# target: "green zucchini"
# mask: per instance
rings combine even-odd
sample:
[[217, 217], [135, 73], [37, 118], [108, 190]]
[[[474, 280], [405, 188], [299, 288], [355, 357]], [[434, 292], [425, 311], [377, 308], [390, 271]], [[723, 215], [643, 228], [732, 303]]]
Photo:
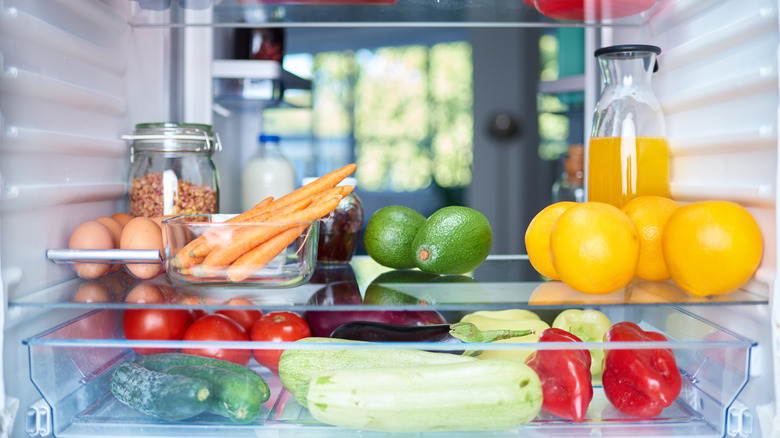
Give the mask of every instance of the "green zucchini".
[[210, 392], [208, 383], [204, 380], [185, 376], [175, 375], [149, 370], [136, 363], [130, 362], [123, 362], [116, 367], [111, 376], [110, 383], [110, 389], [112, 393], [119, 401], [140, 412], [161, 419], [171, 421], [181, 420], [195, 416], [203, 412], [207, 409]]
[[542, 404], [542, 390], [539, 378], [531, 368], [520, 362], [507, 359], [487, 359], [471, 362], [437, 365], [325, 371], [312, 378], [308, 384], [306, 400], [309, 411], [317, 421], [340, 427], [387, 432], [418, 433], [440, 431], [476, 431], [512, 429], [529, 422], [540, 412]]
[[[477, 358], [451, 354], [402, 349], [338, 349], [334, 348], [300, 349], [286, 349], [280, 357], [278, 371], [282, 384], [296, 399], [300, 404], [305, 405], [305, 390], [301, 387], [318, 373], [325, 370], [371, 368], [394, 366], [432, 365], [439, 364], [476, 362]], [[295, 342], [367, 344], [366, 342], [331, 338], [308, 337]]]
[[259, 413], [262, 407], [261, 395], [257, 392], [251, 381], [245, 376], [223, 368], [211, 366], [189, 365], [180, 365], [165, 369], [166, 373], [191, 377], [207, 381], [210, 385], [211, 395], [209, 399], [209, 412], [230, 418], [234, 422], [243, 424], [253, 421]]
[[183, 365], [213, 366], [226, 369], [241, 374], [248, 378], [259, 395], [262, 403], [266, 401], [270, 398], [270, 390], [266, 382], [260, 375], [250, 368], [231, 362], [219, 359], [192, 354], [176, 353], [162, 353], [139, 357], [136, 362], [149, 369], [162, 372], [169, 368], [176, 366]]

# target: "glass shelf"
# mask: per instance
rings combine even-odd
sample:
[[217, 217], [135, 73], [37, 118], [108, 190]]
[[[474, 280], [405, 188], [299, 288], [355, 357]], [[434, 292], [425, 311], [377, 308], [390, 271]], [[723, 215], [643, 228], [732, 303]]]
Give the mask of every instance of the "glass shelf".
[[[575, 291], [559, 281], [543, 281], [524, 255], [510, 256], [495, 255], [490, 257], [473, 272], [467, 275], [434, 275], [415, 270], [394, 270], [380, 266], [367, 256], [358, 256], [348, 265], [319, 265], [308, 284], [286, 289], [240, 289], [220, 288], [191, 290], [174, 288], [165, 275], [146, 281], [137, 280], [122, 270], [97, 280], [76, 279], [11, 301], [10, 307], [65, 308], [86, 309], [143, 307], [172, 308], [201, 308], [211, 311], [226, 307], [224, 302], [233, 297], [243, 297], [266, 310], [325, 310], [332, 311], [349, 310], [370, 305], [372, 310], [411, 310], [470, 311], [482, 309], [519, 308], [539, 308], [669, 305], [711, 305], [718, 304], [745, 305], [768, 304], [768, 295], [742, 289], [723, 295], [708, 297], [696, 297], [686, 293], [671, 282], [650, 282], [635, 280], [622, 290], [602, 295], [590, 295]], [[167, 298], [164, 303], [128, 303], [129, 295], [146, 287], [158, 290]]]
[[586, 26], [635, 27], [644, 23], [652, 9], [627, 17], [595, 21], [566, 21], [549, 18], [522, 1], [490, 0], [433, 2], [428, 0], [195, 0], [136, 0], [138, 6], [132, 22], [136, 27], [175, 27], [198, 26], [229, 27], [294, 27], [467, 27], [495, 26], [508, 27], [582, 27]]

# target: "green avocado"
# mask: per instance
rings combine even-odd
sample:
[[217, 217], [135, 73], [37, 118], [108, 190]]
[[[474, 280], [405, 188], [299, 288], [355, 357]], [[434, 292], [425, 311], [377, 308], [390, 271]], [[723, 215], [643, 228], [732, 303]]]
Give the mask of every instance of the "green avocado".
[[440, 275], [423, 272], [416, 270], [396, 270], [383, 273], [379, 275], [367, 286], [363, 300], [364, 304], [381, 305], [410, 304], [425, 304], [425, 301], [405, 293], [393, 288], [393, 284], [412, 283], [424, 283], [435, 280]]
[[364, 235], [364, 242], [367, 254], [378, 263], [384, 266], [397, 269], [413, 268], [415, 266], [411, 244], [421, 226], [426, 222], [425, 216], [407, 207], [401, 206], [388, 206], [380, 209], [373, 214], [367, 223]]
[[492, 247], [492, 230], [488, 220], [481, 212], [467, 207], [459, 206], [449, 206], [438, 210], [430, 216], [419, 230], [412, 243], [415, 264], [421, 271], [440, 274], [462, 274], [472, 271], [486, 259]]

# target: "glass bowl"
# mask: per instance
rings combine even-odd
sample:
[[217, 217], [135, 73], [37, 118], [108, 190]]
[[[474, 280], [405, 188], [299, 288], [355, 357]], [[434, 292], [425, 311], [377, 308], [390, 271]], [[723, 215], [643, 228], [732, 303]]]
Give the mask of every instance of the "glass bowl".
[[257, 222], [228, 222], [235, 215], [225, 214], [197, 214], [177, 216], [163, 221], [164, 257], [168, 278], [178, 287], [234, 287], [281, 288], [298, 286], [309, 280], [316, 266], [316, 252], [318, 237], [318, 221], [293, 223]]

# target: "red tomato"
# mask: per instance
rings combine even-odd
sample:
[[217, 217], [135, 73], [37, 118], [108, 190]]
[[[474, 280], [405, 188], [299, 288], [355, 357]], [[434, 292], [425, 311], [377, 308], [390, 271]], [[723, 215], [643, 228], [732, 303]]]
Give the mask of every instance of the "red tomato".
[[[186, 331], [183, 338], [186, 341], [249, 341], [249, 337], [245, 330], [236, 322], [226, 316], [218, 314], [209, 314], [195, 321]], [[182, 353], [194, 354], [221, 359], [236, 363], [245, 366], [247, 365], [251, 356], [251, 350], [247, 349], [215, 348], [183, 348]]]
[[[178, 309], [125, 309], [123, 316], [123, 329], [126, 339], [133, 340], [181, 340], [189, 326], [193, 323], [193, 318], [188, 310]], [[170, 349], [152, 348], [133, 348], [138, 354], [154, 354], [164, 352]]]
[[[215, 313], [224, 315], [229, 317], [240, 324], [245, 329], [248, 334], [251, 330], [252, 326], [263, 314], [262, 311], [255, 309], [221, 309], [215, 312]], [[255, 304], [249, 300], [244, 298], [236, 297], [237, 298], [232, 298], [225, 303], [234, 306], [252, 306]]]
[[[302, 317], [295, 313], [284, 311], [270, 313], [261, 317], [252, 327], [250, 334], [252, 341], [265, 342], [285, 342], [294, 341], [311, 336], [311, 331], [309, 325]], [[253, 353], [257, 362], [274, 372], [278, 372], [278, 363], [283, 350], [277, 350], [255, 349]]]

